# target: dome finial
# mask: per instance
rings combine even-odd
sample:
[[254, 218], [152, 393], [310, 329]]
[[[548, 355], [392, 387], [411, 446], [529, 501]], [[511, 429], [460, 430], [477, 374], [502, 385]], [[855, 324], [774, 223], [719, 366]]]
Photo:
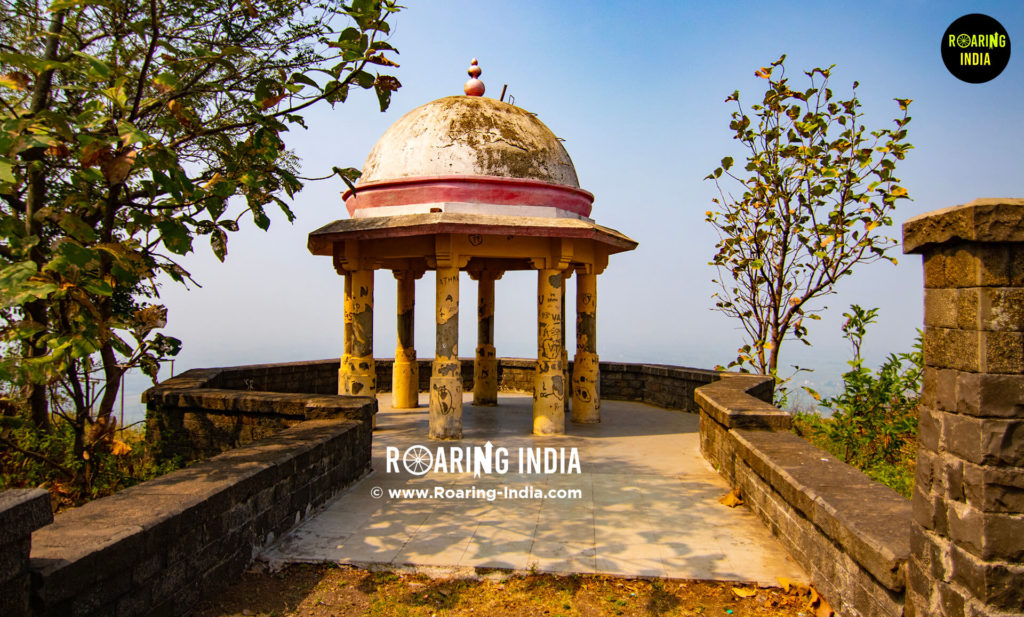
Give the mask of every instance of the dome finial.
[[485, 91], [484, 83], [478, 79], [482, 71], [478, 65], [477, 59], [473, 57], [471, 65], [467, 71], [471, 78], [464, 84], [464, 91], [467, 96], [482, 96]]

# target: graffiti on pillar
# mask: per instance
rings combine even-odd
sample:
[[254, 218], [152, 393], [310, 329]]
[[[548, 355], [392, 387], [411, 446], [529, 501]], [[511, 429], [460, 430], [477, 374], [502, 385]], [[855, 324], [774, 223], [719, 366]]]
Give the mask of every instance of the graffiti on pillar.
[[372, 310], [372, 295], [368, 286], [360, 286], [356, 295], [355, 293], [351, 299], [351, 312], [355, 314], [361, 313], [367, 311]]
[[596, 352], [596, 316], [592, 313], [579, 312], [577, 315], [577, 345], [578, 349], [594, 353]]
[[436, 409], [443, 415], [449, 415], [453, 410], [453, 404], [454, 400], [451, 392], [445, 384], [434, 384], [432, 387], [433, 398], [436, 403]]
[[435, 364], [434, 371], [437, 376], [457, 376], [461, 371], [461, 365], [457, 362], [443, 362]]
[[586, 377], [578, 377], [574, 389], [574, 395], [581, 401], [585, 403], [590, 402], [591, 398], [589, 390], [586, 386]]
[[459, 306], [458, 300], [451, 294], [447, 294], [440, 302], [438, 308], [438, 323], [444, 324], [458, 314]]
[[546, 338], [543, 343], [543, 356], [547, 358], [558, 359], [561, 355], [562, 347], [559, 341], [554, 339]]
[[371, 310], [366, 310], [352, 315], [351, 324], [353, 343], [352, 354], [359, 356], [372, 355], [373, 314]]
[[564, 387], [564, 380], [561, 375], [557, 375], [552, 378], [552, 384], [555, 396], [564, 397], [565, 392]]
[[554, 375], [550, 377], [551, 390], [547, 390], [548, 379], [539, 380], [540, 386], [534, 397], [547, 398], [552, 396], [556, 396], [560, 398], [564, 398], [564, 383], [562, 375]]
[[560, 340], [560, 328], [556, 326], [551, 326], [543, 323], [540, 327], [539, 337], [541, 342], [540, 352], [541, 358], [556, 359], [561, 358], [562, 352], [562, 346]]

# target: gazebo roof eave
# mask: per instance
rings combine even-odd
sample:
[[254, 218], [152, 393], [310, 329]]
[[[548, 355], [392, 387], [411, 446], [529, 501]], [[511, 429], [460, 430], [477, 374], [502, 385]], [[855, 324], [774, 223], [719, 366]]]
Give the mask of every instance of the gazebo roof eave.
[[443, 212], [399, 215], [387, 217], [373, 217], [346, 219], [335, 221], [310, 233], [308, 239], [308, 248], [313, 255], [332, 256], [332, 246], [335, 242], [353, 240], [365, 240], [450, 234], [506, 235], [541, 237], [590, 239], [609, 247], [611, 254], [632, 250], [639, 246], [636, 241], [616, 230], [588, 221], [572, 218], [503, 216]]

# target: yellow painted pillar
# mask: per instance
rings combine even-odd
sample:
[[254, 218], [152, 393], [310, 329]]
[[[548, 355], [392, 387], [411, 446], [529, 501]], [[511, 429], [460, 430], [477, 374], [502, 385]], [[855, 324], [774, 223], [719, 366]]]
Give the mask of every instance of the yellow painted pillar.
[[[566, 345], [566, 330], [565, 326], [566, 308], [566, 290], [568, 278], [571, 276], [571, 269], [563, 273], [563, 283], [560, 289], [560, 312], [563, 318], [563, 326], [561, 330], [561, 337], [560, 346], [562, 358], [563, 376], [563, 384], [570, 384], [568, 357]], [[567, 393], [564, 397], [564, 403], [563, 407], [565, 415], [570, 413], [570, 403], [571, 397]]]
[[544, 268], [538, 270], [538, 347], [537, 370], [534, 383], [533, 408], [534, 434], [564, 434], [565, 417], [564, 406], [565, 388], [562, 349], [562, 337], [563, 317], [561, 311], [561, 290], [564, 282], [561, 270]]
[[414, 347], [414, 326], [415, 282], [422, 273], [408, 270], [397, 270], [392, 272], [397, 280], [397, 343], [392, 378], [392, 406], [397, 409], [417, 408], [418, 404], [419, 372], [416, 351]]
[[352, 273], [344, 270], [343, 327], [343, 352], [340, 360], [340, 364], [338, 374], [338, 395], [345, 395], [349, 393], [348, 366], [349, 361], [352, 351], [352, 324], [351, 320], [352, 312], [352, 295], [351, 291], [352, 287]]
[[439, 263], [436, 272], [436, 350], [430, 384], [429, 437], [433, 439], [462, 439], [462, 387], [461, 366], [458, 356], [459, 268], [451, 266], [442, 267]]
[[572, 381], [573, 394], [572, 421], [578, 423], [600, 423], [600, 385], [599, 362], [596, 350], [596, 284], [597, 274], [591, 270], [580, 269], [577, 273], [576, 328], [577, 344]]
[[373, 355], [373, 269], [366, 268], [348, 272], [346, 276], [345, 319], [346, 352], [342, 360], [341, 375], [339, 381], [339, 393], [347, 395], [376, 396], [376, 373]]
[[497, 377], [497, 362], [494, 344], [494, 296], [495, 280], [501, 276], [492, 271], [482, 270], [478, 276], [478, 333], [476, 353], [474, 363], [474, 405], [485, 406], [497, 405], [498, 382]]

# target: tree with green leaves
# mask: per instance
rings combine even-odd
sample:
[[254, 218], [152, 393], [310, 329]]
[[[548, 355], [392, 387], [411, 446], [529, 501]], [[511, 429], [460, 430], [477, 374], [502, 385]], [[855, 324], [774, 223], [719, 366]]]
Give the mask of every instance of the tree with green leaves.
[[[737, 104], [729, 126], [747, 153], [743, 171], [736, 170], [729, 156], [706, 178], [714, 181], [720, 194], [705, 217], [720, 235], [711, 264], [718, 269], [715, 309], [739, 320], [744, 332], [744, 344], [730, 366], [774, 376], [779, 384], [780, 348], [788, 336], [810, 345], [805, 319], [820, 319], [815, 301], [833, 292], [838, 280], [852, 273], [854, 266], [880, 260], [897, 261], [886, 252], [897, 243], [879, 229], [891, 224], [896, 202], [909, 196], [894, 173], [896, 165], [912, 147], [906, 140], [910, 99], [895, 99], [902, 113], [893, 127], [868, 132], [863, 122], [855, 82], [850, 99], [835, 97], [828, 83], [834, 66], [804, 72], [810, 82], [804, 90], [792, 89], [785, 74], [784, 57], [754, 73], [769, 82], [761, 103], [744, 110], [737, 90], [725, 100]], [[736, 193], [727, 190], [727, 183], [736, 187]]]
[[[385, 54], [397, 52], [387, 42], [388, 18], [400, 8], [391, 0], [225, 0], [121, 0], [0, 0], [0, 286], [1, 382], [19, 385], [34, 426], [44, 430], [54, 414], [75, 428], [72, 466], [63, 466], [80, 484], [90, 482], [92, 453], [111, 449], [114, 422], [111, 416], [120, 382], [127, 370], [137, 366], [155, 379], [160, 361], [177, 353], [181, 342], [160, 332], [168, 318], [156, 292], [161, 274], [184, 284], [192, 279], [175, 259], [192, 251], [199, 236], [205, 236], [214, 254], [223, 261], [230, 236], [247, 217], [263, 230], [270, 225], [267, 208], [276, 205], [290, 222], [295, 216], [286, 201], [302, 187], [297, 158], [285, 148], [285, 132], [304, 125], [303, 114], [316, 103], [342, 104], [353, 87], [376, 91], [383, 112], [400, 82], [371, 68], [398, 66]], [[357, 170], [332, 168], [349, 186], [358, 176]], [[0, 432], [0, 440], [16, 449], [8, 433]]]
[[922, 333], [919, 329], [912, 351], [904, 353], [890, 353], [878, 369], [873, 371], [864, 364], [862, 345], [868, 328], [877, 318], [878, 308], [865, 309], [854, 303], [844, 315], [843, 337], [851, 343], [852, 359], [847, 362], [851, 369], [842, 375], [843, 389], [834, 396], [822, 399], [813, 389], [805, 388], [825, 408], [830, 409], [830, 417], [823, 417], [817, 413], [797, 413], [794, 418], [794, 431], [844, 461], [862, 470], [870, 477], [889, 486], [910, 499], [914, 483], [914, 461], [918, 424], [918, 409], [923, 368]]

